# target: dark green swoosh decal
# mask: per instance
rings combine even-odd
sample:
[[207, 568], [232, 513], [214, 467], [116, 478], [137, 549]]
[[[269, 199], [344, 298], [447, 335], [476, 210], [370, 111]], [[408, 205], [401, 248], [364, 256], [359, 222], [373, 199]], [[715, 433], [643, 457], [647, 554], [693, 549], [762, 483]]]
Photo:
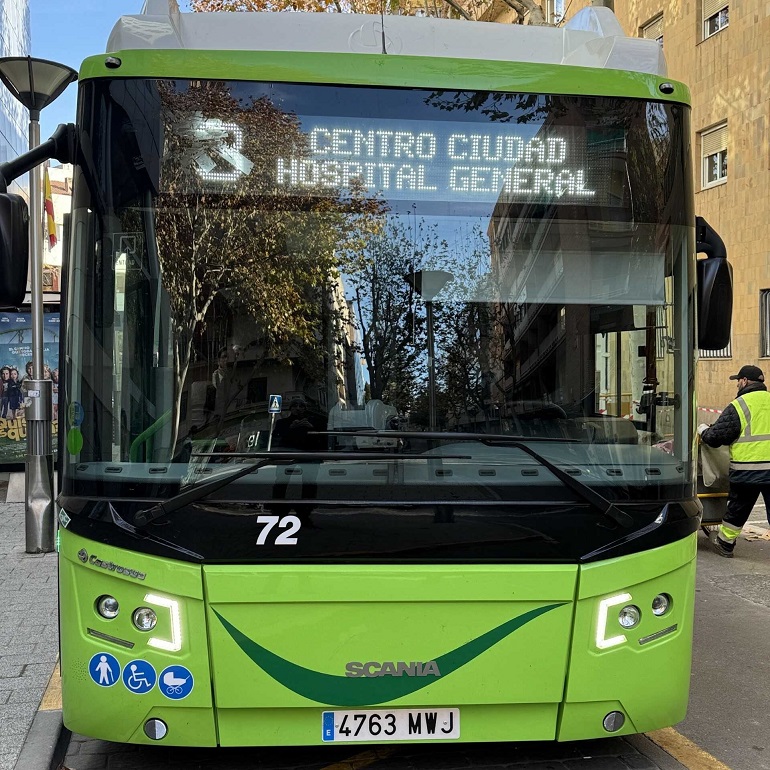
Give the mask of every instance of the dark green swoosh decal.
[[[434, 677], [391, 676], [354, 678], [317, 672], [284, 659], [250, 639], [230, 623], [214, 609], [215, 614], [232, 638], [248, 657], [276, 681], [300, 695], [323, 704], [353, 707], [383, 703], [410, 694], [436, 682]], [[556, 603], [531, 610], [506, 622], [459, 647], [435, 659], [443, 677], [460, 668], [530, 621], [564, 603]]]

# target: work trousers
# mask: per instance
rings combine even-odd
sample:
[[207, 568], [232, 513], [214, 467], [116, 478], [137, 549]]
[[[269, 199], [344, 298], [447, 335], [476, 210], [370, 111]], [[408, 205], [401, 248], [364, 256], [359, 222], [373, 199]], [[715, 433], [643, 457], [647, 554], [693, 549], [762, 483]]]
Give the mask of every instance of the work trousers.
[[760, 494], [762, 494], [770, 521], [770, 484], [750, 484], [730, 481], [727, 505], [727, 511], [723, 519], [723, 523], [733, 529], [737, 530], [736, 537], [748, 520]]

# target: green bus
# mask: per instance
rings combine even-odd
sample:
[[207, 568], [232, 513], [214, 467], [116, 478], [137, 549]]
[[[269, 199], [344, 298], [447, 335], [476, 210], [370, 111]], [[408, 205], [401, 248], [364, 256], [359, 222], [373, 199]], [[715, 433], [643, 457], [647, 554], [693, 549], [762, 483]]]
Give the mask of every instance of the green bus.
[[[657, 42], [627, 38], [607, 8], [584, 9], [563, 27], [532, 27], [413, 17], [286, 13], [173, 14], [164, 1], [118, 21], [104, 54], [85, 59], [80, 72], [77, 123], [59, 130], [73, 141], [41, 145], [74, 165], [74, 198], [68, 231], [62, 321], [58, 519], [63, 720], [76, 733], [117, 742], [195, 746], [319, 745], [351, 742], [576, 740], [641, 732], [674, 724], [685, 716], [690, 678], [696, 545], [701, 509], [696, 492], [694, 428], [696, 349], [724, 347], [729, 337], [732, 275], [720, 237], [693, 211], [689, 90], [668, 78]], [[0, 256], [8, 262], [22, 239], [20, 213], [6, 206]], [[0, 168], [7, 178], [41, 160], [41, 152]]]

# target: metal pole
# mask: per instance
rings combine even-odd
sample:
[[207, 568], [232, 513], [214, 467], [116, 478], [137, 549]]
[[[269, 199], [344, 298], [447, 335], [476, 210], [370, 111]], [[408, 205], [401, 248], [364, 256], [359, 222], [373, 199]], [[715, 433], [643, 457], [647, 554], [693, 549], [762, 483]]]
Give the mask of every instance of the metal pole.
[[[30, 256], [33, 376], [25, 381], [25, 412], [27, 431], [27, 453], [25, 467], [26, 510], [25, 515], [26, 553], [52, 552], [55, 547], [55, 527], [53, 493], [53, 462], [51, 432], [52, 406], [52, 381], [44, 379], [43, 324], [43, 273], [41, 177], [40, 165], [36, 165], [30, 173]], [[39, 110], [30, 110], [29, 137], [29, 150], [35, 149], [40, 143]]]
[[435, 378], [434, 344], [433, 323], [433, 305], [432, 301], [426, 301], [427, 328], [428, 340], [429, 386], [429, 426], [431, 431], [436, 429]]

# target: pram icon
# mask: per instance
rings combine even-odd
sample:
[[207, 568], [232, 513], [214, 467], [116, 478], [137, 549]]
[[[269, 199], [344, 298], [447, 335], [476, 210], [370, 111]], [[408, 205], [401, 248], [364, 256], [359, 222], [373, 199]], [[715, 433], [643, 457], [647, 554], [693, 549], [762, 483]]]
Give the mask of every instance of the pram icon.
[[182, 689], [188, 680], [190, 678], [179, 678], [174, 675], [174, 670], [164, 672], [162, 679], [167, 695], [181, 695], [183, 691]]

